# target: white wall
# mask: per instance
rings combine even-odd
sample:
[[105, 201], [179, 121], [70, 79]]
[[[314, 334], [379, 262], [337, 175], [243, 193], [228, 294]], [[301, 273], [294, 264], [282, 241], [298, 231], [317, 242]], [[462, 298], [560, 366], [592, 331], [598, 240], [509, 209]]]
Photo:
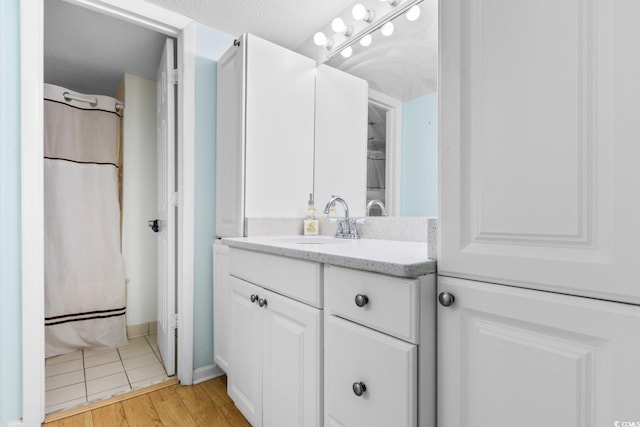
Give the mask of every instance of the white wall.
[[125, 74], [118, 89], [117, 97], [122, 97], [126, 105], [123, 120], [123, 191], [122, 248], [125, 264], [127, 280], [127, 325], [137, 325], [157, 320], [157, 262], [156, 237], [147, 224], [149, 220], [155, 218], [157, 210], [156, 179], [156, 82], [129, 74]]

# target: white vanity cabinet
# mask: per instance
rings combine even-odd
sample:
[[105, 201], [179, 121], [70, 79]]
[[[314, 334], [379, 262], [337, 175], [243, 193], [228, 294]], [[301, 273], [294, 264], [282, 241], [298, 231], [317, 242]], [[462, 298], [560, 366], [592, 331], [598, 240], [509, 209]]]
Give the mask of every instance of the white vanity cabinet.
[[244, 217], [305, 217], [307, 196], [313, 192], [314, 127], [315, 95], [315, 61], [292, 51], [249, 34], [243, 34], [220, 59], [217, 66], [216, 207], [216, 232], [219, 237], [244, 236]]
[[263, 426], [277, 427], [322, 426], [322, 332], [321, 265], [313, 262], [291, 259], [273, 255], [230, 248], [230, 344], [228, 378], [228, 393], [238, 408], [254, 427]]
[[325, 297], [325, 426], [412, 426], [435, 427], [435, 274], [414, 279], [394, 277], [329, 265], [324, 265]]

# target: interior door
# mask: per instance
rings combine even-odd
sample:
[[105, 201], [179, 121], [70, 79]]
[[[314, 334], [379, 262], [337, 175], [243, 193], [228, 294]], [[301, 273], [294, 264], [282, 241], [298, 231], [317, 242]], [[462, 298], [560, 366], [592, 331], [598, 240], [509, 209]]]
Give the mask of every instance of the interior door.
[[158, 281], [157, 340], [163, 363], [168, 375], [175, 375], [176, 304], [175, 255], [176, 242], [175, 233], [176, 228], [175, 177], [175, 87], [173, 82], [174, 58], [174, 39], [167, 39], [161, 61], [157, 73], [157, 163], [157, 174], [158, 228], [157, 232], [158, 240]]

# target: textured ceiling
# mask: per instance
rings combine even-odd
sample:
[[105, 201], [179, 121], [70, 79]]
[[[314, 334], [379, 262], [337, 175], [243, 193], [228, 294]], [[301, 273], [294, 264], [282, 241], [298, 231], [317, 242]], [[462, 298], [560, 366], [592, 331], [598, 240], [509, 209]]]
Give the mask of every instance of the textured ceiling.
[[350, 4], [350, 0], [146, 0], [150, 2], [190, 17], [199, 22], [235, 36], [248, 32], [295, 51], [303, 43], [318, 29], [322, 27]]
[[[122, 74], [126, 72], [154, 80], [165, 36], [143, 28], [58, 0], [45, 0], [45, 82], [62, 86], [81, 92], [113, 96]], [[377, 0], [146, 0], [192, 18], [198, 22], [235, 36], [247, 32], [314, 58], [318, 57], [318, 49], [312, 42], [312, 35], [319, 30], [329, 33], [330, 21], [337, 16], [343, 17], [347, 23], [352, 23], [351, 10], [353, 4], [360, 2], [370, 7], [379, 4]], [[436, 90], [437, 80], [437, 0], [424, 0], [420, 5], [422, 12], [418, 21], [410, 22], [402, 15], [394, 21], [396, 29], [392, 36], [386, 38], [375, 32], [371, 46], [363, 48], [356, 44], [352, 58], [345, 59], [336, 54], [327, 64], [361, 77], [369, 82], [370, 87], [399, 99], [408, 100]]]
[[154, 80], [164, 44], [166, 36], [123, 21], [57, 0], [45, 0], [44, 5], [44, 82], [69, 88], [78, 92], [114, 96], [118, 83], [125, 72], [149, 79]]
[[[320, 56], [312, 42], [313, 33], [321, 30], [330, 35], [330, 21], [339, 15], [348, 23], [352, 23], [351, 10], [354, 4], [361, 3], [373, 9], [379, 0], [147, 0], [156, 4], [188, 16], [200, 22], [233, 35], [248, 32], [316, 59]], [[379, 32], [373, 33], [373, 44], [365, 49], [356, 44], [352, 58], [346, 59], [337, 54], [327, 64], [358, 76], [368, 81], [372, 88], [404, 101], [435, 91], [437, 87], [438, 30], [437, 25], [437, 0], [425, 0], [420, 3], [421, 15], [417, 21], [411, 23], [402, 15], [394, 21], [396, 29], [391, 37], [382, 37]]]

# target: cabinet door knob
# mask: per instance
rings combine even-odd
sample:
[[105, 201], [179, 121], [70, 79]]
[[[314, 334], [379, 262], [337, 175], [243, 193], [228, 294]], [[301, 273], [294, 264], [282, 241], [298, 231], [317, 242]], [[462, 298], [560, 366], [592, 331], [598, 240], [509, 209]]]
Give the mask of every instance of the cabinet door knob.
[[352, 386], [353, 391], [356, 396], [362, 396], [365, 391], [366, 391], [366, 387], [364, 383], [362, 382], [354, 382]]
[[452, 305], [454, 303], [455, 299], [453, 295], [449, 293], [445, 292], [443, 292], [439, 294], [438, 299], [441, 305], [448, 307]]
[[367, 296], [363, 294], [357, 294], [355, 297], [355, 304], [359, 307], [363, 307], [367, 304], [369, 300]]
[[258, 301], [259, 306], [262, 307], [266, 307], [267, 305], [267, 300], [265, 299], [260, 298]]
[[258, 300], [258, 296], [254, 294], [253, 293], [250, 297], [251, 302], [254, 303]]

